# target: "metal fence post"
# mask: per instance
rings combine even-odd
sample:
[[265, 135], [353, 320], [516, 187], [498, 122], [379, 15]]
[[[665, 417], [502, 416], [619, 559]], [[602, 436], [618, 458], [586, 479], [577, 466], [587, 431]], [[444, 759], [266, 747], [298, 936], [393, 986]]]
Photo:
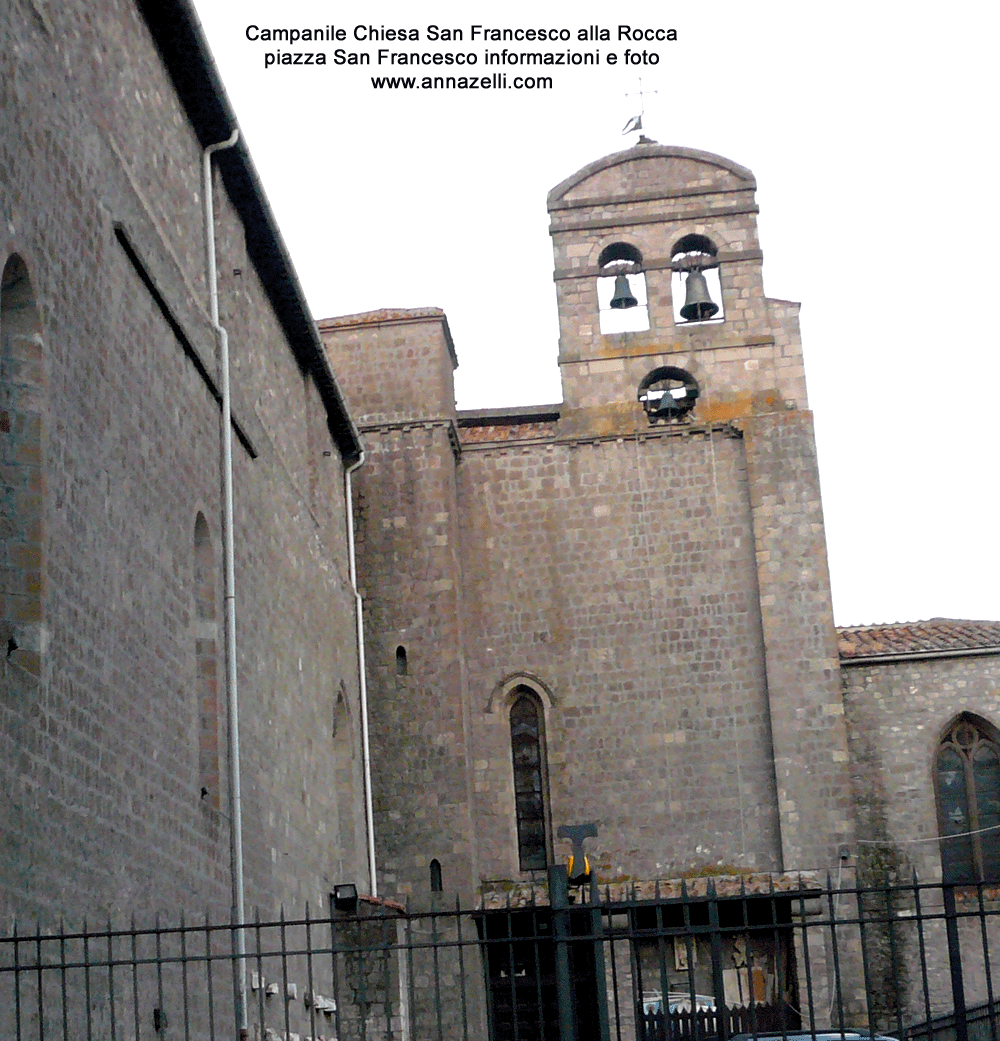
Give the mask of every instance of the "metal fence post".
[[961, 951], [957, 920], [957, 912], [954, 885], [943, 885], [942, 890], [947, 940], [950, 975], [954, 1005], [955, 1041], [968, 1041], [968, 1028], [962, 969]]
[[552, 928], [553, 932], [559, 1041], [576, 1041], [576, 1018], [573, 1003], [573, 991], [569, 963], [569, 939], [571, 931], [569, 917], [568, 877], [566, 865], [552, 865], [548, 872], [550, 902], [552, 913]]

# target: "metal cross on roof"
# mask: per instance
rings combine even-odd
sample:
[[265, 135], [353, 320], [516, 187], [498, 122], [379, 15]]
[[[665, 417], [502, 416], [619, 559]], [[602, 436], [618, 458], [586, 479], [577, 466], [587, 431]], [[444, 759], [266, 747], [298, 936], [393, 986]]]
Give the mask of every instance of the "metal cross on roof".
[[626, 97], [638, 96], [640, 99], [640, 114], [630, 119], [626, 124], [622, 132], [623, 135], [643, 128], [642, 120], [644, 113], [644, 98], [646, 95], [657, 94], [657, 90], [649, 90], [643, 91], [641, 77], [638, 78], [639, 87], [638, 92], [626, 93]]

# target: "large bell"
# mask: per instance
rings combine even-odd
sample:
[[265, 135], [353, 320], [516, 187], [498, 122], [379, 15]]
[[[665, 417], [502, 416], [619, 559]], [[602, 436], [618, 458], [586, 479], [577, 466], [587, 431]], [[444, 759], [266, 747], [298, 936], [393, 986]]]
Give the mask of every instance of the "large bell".
[[622, 273], [615, 276], [615, 282], [614, 293], [609, 306], [614, 309], [625, 309], [637, 306], [638, 302], [636, 298], [632, 293], [629, 284], [628, 278], [626, 274]]
[[680, 312], [681, 317], [688, 321], [702, 321], [710, 318], [718, 312], [719, 307], [711, 298], [704, 274], [696, 269], [689, 272], [686, 282], [686, 301]]

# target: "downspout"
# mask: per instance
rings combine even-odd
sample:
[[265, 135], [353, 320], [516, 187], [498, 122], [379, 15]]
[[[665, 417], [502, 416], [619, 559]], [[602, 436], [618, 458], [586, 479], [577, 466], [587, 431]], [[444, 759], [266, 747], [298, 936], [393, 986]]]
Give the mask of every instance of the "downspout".
[[377, 884], [369, 734], [365, 647], [364, 640], [363, 603], [357, 584], [356, 551], [353, 510], [352, 475], [366, 460], [363, 450], [357, 462], [345, 469], [345, 504], [346, 508], [350, 583], [355, 599], [362, 743], [363, 757], [363, 780], [364, 788], [368, 862], [371, 896], [377, 897]]
[[233, 972], [238, 1036], [242, 1041], [248, 1037], [245, 961], [246, 952], [240, 769], [236, 651], [235, 587], [233, 510], [232, 414], [231, 410], [228, 339], [226, 331], [220, 324], [217, 280], [211, 157], [215, 152], [233, 147], [239, 139], [238, 127], [227, 140], [206, 147], [203, 152], [203, 185], [207, 278], [210, 300], [210, 314], [218, 345], [223, 457], [223, 528], [225, 639], [225, 655], [227, 698], [228, 774], [230, 825], [231, 883], [234, 954]]

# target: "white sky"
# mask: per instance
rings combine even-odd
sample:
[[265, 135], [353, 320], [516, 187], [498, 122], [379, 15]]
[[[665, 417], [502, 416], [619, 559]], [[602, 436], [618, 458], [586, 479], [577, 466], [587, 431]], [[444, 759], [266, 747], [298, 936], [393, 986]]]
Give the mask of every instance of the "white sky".
[[[714, 151], [751, 168], [756, 176], [767, 295], [799, 301], [810, 398], [816, 419], [836, 620], [841, 625], [947, 617], [1000, 618], [995, 418], [1000, 375], [995, 307], [998, 259], [996, 4], [911, 5], [874, 0], [822, 5], [780, 2], [504, 4], [427, 0], [350, 6], [312, 0], [195, 0], [212, 48], [315, 318], [385, 307], [441, 306], [446, 311], [458, 351], [457, 391], [460, 408], [558, 401], [557, 329], [545, 193], [584, 164], [635, 142], [619, 131], [637, 110], [638, 76], [647, 91], [645, 132], [657, 141]], [[415, 71], [385, 66], [263, 67], [268, 44], [246, 40], [246, 26], [301, 28], [332, 24], [349, 30], [345, 43], [280, 45], [280, 50], [317, 49], [377, 50], [476, 51], [483, 71], [483, 42], [469, 43], [468, 26], [581, 28], [593, 24], [613, 31], [624, 25], [678, 30], [679, 42], [631, 46], [659, 53], [658, 65], [611, 67], [602, 60], [628, 43], [528, 44], [523, 49], [600, 49], [600, 67], [553, 68], [553, 91], [376, 91], [369, 78]], [[350, 38], [356, 24], [421, 29], [420, 43], [357, 43]], [[430, 24], [466, 30], [464, 44], [427, 41]], [[434, 67], [418, 75], [462, 71]]]

